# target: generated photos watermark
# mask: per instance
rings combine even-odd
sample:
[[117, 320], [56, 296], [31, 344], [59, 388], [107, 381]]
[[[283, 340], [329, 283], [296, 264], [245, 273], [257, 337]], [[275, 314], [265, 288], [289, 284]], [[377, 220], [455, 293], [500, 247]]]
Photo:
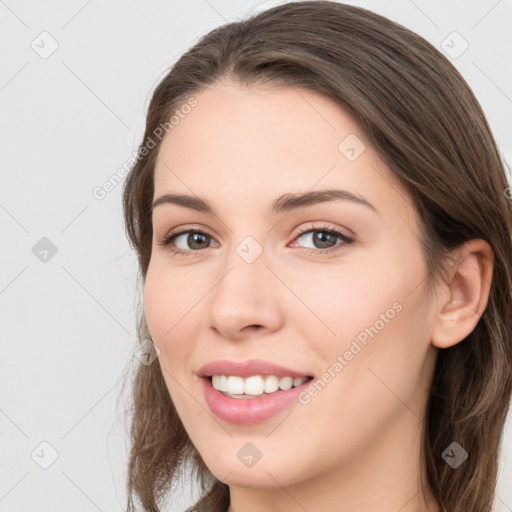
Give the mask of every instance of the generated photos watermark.
[[108, 194], [114, 190], [123, 180], [138, 159], [147, 156], [150, 150], [156, 147], [157, 143], [162, 140], [163, 136], [168, 133], [184, 119], [198, 103], [194, 97], [190, 97], [187, 102], [174, 112], [174, 114], [166, 121], [158, 126], [152, 133], [152, 135], [147, 137], [143, 144], [140, 145], [138, 149], [133, 151], [131, 155], [101, 186], [97, 186], [93, 188], [92, 193], [93, 197], [100, 201], [106, 198]]
[[379, 314], [379, 319], [375, 321], [373, 325], [369, 327], [365, 327], [352, 341], [349, 349], [345, 351], [342, 355], [338, 355], [336, 359], [318, 379], [311, 381], [310, 385], [298, 395], [298, 400], [301, 404], [306, 405], [324, 389], [326, 385], [330, 382], [348, 365], [350, 361], [366, 347], [368, 343], [368, 337], [373, 338], [378, 335], [381, 330], [402, 311], [403, 307], [401, 303], [397, 301], [383, 313]]

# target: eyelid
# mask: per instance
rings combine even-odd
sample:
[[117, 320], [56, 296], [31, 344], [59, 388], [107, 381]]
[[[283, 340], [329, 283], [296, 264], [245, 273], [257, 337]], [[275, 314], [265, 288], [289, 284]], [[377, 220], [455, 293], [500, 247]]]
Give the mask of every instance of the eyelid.
[[181, 234], [189, 232], [201, 232], [209, 236], [210, 238], [215, 239], [215, 237], [209, 233], [209, 230], [203, 226], [198, 224], [186, 224], [180, 226], [176, 228], [171, 229], [163, 238], [165, 240], [172, 236]]
[[[292, 235], [293, 239], [313, 231], [334, 230], [340, 232], [340, 234], [347, 238], [353, 238], [354, 236], [351, 231], [347, 229], [339, 227], [335, 225], [329, 225], [328, 221], [309, 221], [306, 226], [303, 224], [293, 230]], [[322, 225], [317, 225], [314, 223], [322, 223]]]
[[[292, 237], [295, 238], [300, 235], [306, 234], [309, 231], [320, 231], [323, 229], [334, 229], [341, 232], [345, 236], [348, 238], [353, 238], [354, 234], [348, 229], [335, 226], [328, 226], [326, 221], [310, 221], [306, 227], [302, 223], [292, 231]], [[187, 224], [171, 229], [163, 238], [168, 238], [173, 235], [180, 234], [190, 231], [201, 231], [213, 238], [216, 238], [209, 233], [207, 228], [199, 224]], [[321, 226], [318, 226], [313, 223], [318, 222], [325, 223]]]

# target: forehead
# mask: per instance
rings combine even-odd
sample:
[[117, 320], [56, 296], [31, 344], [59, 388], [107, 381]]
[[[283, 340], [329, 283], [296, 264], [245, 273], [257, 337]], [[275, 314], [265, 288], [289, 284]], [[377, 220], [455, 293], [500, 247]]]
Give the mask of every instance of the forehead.
[[[318, 159], [319, 153], [328, 151], [322, 161], [339, 153], [338, 146], [340, 136], [345, 132], [349, 133], [361, 132], [348, 114], [324, 96], [299, 88], [269, 86], [261, 87], [240, 85], [229, 82], [223, 82], [211, 86], [194, 97], [198, 103], [163, 140], [161, 152], [182, 160], [184, 156], [190, 162], [214, 156], [216, 162], [239, 161], [242, 168], [250, 168], [252, 160], [272, 162], [271, 170], [284, 167], [287, 162], [292, 162], [295, 166], [298, 159], [306, 157]], [[194, 152], [185, 151], [193, 146]], [[276, 155], [280, 157], [279, 161], [274, 160]]]
[[411, 205], [404, 190], [376, 153], [358, 124], [347, 111], [331, 100], [317, 93], [294, 87], [247, 87], [227, 82], [216, 84], [194, 96], [197, 103], [163, 139], [155, 167], [155, 198], [169, 192], [200, 196], [222, 209], [223, 204], [232, 211], [249, 207], [264, 211], [273, 200], [283, 194], [319, 189], [342, 188], [364, 196], [370, 202], [391, 216], [411, 214]]

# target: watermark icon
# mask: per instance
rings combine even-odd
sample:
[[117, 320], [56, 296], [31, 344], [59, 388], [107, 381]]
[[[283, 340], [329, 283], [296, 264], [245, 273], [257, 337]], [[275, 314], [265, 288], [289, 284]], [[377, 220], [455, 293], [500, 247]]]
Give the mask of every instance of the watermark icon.
[[354, 134], [349, 134], [346, 138], [342, 140], [338, 147], [338, 149], [349, 161], [353, 162], [363, 153], [366, 148], [365, 144]]
[[31, 453], [31, 458], [43, 469], [47, 469], [58, 459], [59, 455], [58, 451], [47, 441], [42, 441]]
[[58, 251], [57, 247], [50, 239], [46, 237], [42, 237], [32, 248], [32, 252], [42, 263], [46, 263], [50, 261], [55, 255]]
[[453, 59], [456, 59], [462, 55], [468, 48], [469, 44], [465, 38], [461, 34], [456, 31], [452, 31], [441, 43], [441, 47], [446, 54]]
[[262, 246], [251, 236], [248, 236], [237, 246], [236, 251], [239, 256], [247, 263], [249, 264], [253, 262], [262, 254], [263, 250]]
[[48, 59], [58, 48], [59, 44], [55, 38], [50, 34], [47, 31], [43, 31], [32, 41], [30, 45], [34, 52], [38, 54], [40, 58], [44, 59]]
[[463, 449], [461, 445], [456, 442], [452, 442], [442, 453], [442, 458], [454, 469], [460, 466], [468, 457], [468, 452]]
[[151, 339], [145, 338], [137, 347], [134, 352], [134, 356], [142, 363], [147, 366], [153, 363], [160, 355], [160, 349], [155, 345]]
[[[349, 349], [344, 352], [343, 355], [338, 355], [335, 362], [329, 366], [319, 379], [313, 380], [307, 388], [299, 394], [298, 400], [301, 404], [306, 405], [310, 403], [312, 398], [316, 397], [320, 391], [340, 373], [349, 363], [355, 356], [361, 352], [363, 348], [367, 346], [369, 336], [373, 339], [391, 320], [395, 318], [396, 314], [402, 311], [403, 307], [399, 301], [393, 303], [392, 307], [387, 309], [385, 313], [381, 313], [378, 318], [371, 327], [367, 327], [356, 336], [352, 341]], [[358, 344], [358, 340], [363, 346]]]
[[237, 453], [237, 457], [243, 464], [249, 468], [252, 468], [262, 457], [262, 453], [252, 442], [247, 442]]
[[190, 97], [186, 103], [176, 110], [169, 120], [162, 123], [154, 130], [151, 135], [147, 137], [143, 144], [140, 145], [138, 149], [133, 151], [131, 155], [101, 186], [93, 187], [92, 194], [95, 199], [101, 201], [121, 183], [135, 163], [139, 158], [147, 156], [150, 150], [156, 147], [157, 143], [162, 140], [163, 136], [168, 133], [184, 119], [198, 103], [194, 97]]

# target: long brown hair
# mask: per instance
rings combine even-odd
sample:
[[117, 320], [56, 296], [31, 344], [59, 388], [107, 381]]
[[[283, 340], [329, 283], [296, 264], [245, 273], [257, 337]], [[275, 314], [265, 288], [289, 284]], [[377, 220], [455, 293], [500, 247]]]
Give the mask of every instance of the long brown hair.
[[[449, 60], [424, 39], [400, 25], [363, 8], [323, 0], [286, 3], [212, 30], [180, 57], [154, 91], [149, 107], [144, 137], [139, 149], [139, 156], [126, 179], [122, 196], [127, 235], [138, 257], [143, 282], [151, 256], [152, 236], [151, 211], [154, 167], [163, 129], [166, 134], [192, 97], [216, 81], [226, 78], [240, 84], [258, 85], [268, 83], [311, 90], [333, 100], [354, 116], [385, 163], [405, 186], [423, 224], [420, 239], [431, 286], [443, 276], [450, 261], [447, 253], [472, 238], [485, 239], [494, 251], [494, 271], [488, 304], [473, 332], [465, 340], [449, 348], [439, 350], [425, 416], [422, 453], [426, 466], [428, 484], [442, 509], [452, 512], [483, 512], [491, 510], [496, 483], [501, 436], [510, 402], [512, 383], [512, 205], [506, 194], [508, 183], [503, 162], [483, 111], [468, 85]], [[211, 502], [227, 503], [230, 488], [211, 474], [191, 442], [172, 403], [159, 364], [140, 364], [134, 377], [131, 432], [131, 449], [128, 472], [128, 511], [135, 510], [133, 497], [137, 497], [145, 510], [156, 512], [175, 485], [188, 471]], [[442, 459], [442, 452], [455, 440], [470, 454], [461, 467], [454, 470]], [[151, 338], [143, 314], [139, 310], [138, 335], [140, 342]]]

